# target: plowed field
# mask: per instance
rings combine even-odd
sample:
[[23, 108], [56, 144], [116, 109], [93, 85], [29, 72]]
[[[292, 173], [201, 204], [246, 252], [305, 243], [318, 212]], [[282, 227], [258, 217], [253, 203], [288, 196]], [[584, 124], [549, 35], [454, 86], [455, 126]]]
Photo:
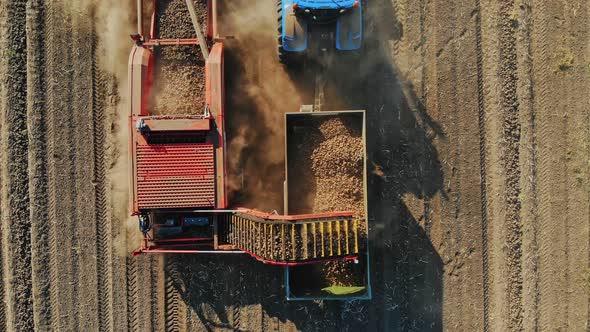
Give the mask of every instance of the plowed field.
[[[95, 19], [110, 1], [45, 0], [0, 1], [0, 283], [0, 331], [56, 330], [61, 331], [212, 331], [320, 331], [585, 331], [590, 324], [590, 3], [586, 0], [553, 1], [545, 0], [367, 0], [364, 49], [358, 60], [333, 60], [326, 77], [326, 109], [363, 109], [367, 111], [368, 215], [373, 300], [361, 302], [288, 302], [284, 299], [283, 270], [240, 256], [129, 256], [127, 242], [137, 230], [134, 222], [128, 231], [124, 208], [126, 176], [121, 176], [118, 168], [126, 153], [124, 135], [125, 56], [105, 35], [105, 24]], [[314, 81], [304, 73], [286, 73], [276, 60], [276, 3], [260, 0], [248, 22], [231, 32], [237, 39], [227, 42], [228, 138], [233, 146], [245, 147], [231, 164], [245, 172], [244, 189], [255, 192], [250, 196], [236, 195], [235, 201], [268, 210], [282, 208], [282, 113], [298, 111], [298, 104], [312, 104], [308, 87]], [[183, 96], [202, 93], [202, 86], [174, 92]], [[132, 21], [129, 30], [110, 32], [122, 40], [133, 32]], [[111, 17], [132, 20], [133, 9]], [[186, 107], [200, 111], [202, 101], [197, 102]], [[246, 11], [254, 0], [236, 6]]]

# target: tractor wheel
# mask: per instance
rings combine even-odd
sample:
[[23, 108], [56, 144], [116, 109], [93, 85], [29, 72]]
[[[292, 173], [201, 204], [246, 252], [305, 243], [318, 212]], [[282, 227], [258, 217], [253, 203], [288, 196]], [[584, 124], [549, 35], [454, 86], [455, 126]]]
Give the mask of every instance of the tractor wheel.
[[288, 55], [286, 51], [284, 50], [283, 45], [283, 40], [282, 36], [283, 30], [283, 9], [282, 0], [277, 0], [277, 11], [278, 35], [277, 39], [278, 53], [278, 57], [280, 62], [284, 64], [288, 64]]

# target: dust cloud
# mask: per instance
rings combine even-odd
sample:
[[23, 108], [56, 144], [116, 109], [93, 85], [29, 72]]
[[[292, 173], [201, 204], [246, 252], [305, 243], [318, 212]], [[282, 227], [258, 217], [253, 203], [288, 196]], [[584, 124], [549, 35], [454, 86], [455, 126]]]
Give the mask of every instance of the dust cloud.
[[230, 199], [235, 204], [267, 211], [282, 210], [283, 202], [284, 158], [284, 112], [297, 112], [302, 102], [302, 98], [286, 70], [278, 61], [276, 41], [277, 35], [276, 3], [271, 1], [255, 1], [239, 0], [225, 5], [221, 20], [220, 34], [234, 35], [235, 39], [228, 42], [228, 55], [226, 70], [228, 80], [226, 116], [227, 135], [229, 140], [228, 151], [229, 179], [231, 195]]
[[74, 8], [92, 14], [98, 41], [97, 52], [99, 59], [99, 64], [108, 85], [107, 92], [108, 103], [107, 120], [111, 126], [107, 126], [109, 139], [107, 153], [111, 163], [108, 173], [110, 185], [110, 197], [112, 209], [111, 218], [118, 220], [121, 227], [117, 230], [113, 230], [115, 246], [119, 255], [125, 256], [138, 247], [142, 238], [137, 229], [137, 219], [129, 217], [128, 139], [128, 118], [129, 106], [127, 97], [128, 83], [128, 58], [132, 43], [129, 35], [136, 30], [135, 19], [136, 21], [135, 0], [83, 0], [73, 2]]
[[121, 225], [120, 236], [116, 238], [115, 244], [119, 250], [119, 255], [126, 256], [140, 245], [142, 236], [137, 227], [137, 218], [129, 216], [129, 180], [128, 163], [129, 147], [128, 116], [129, 112], [128, 87], [128, 58], [132, 43], [128, 35], [136, 30], [135, 22], [136, 18], [135, 3], [130, 0], [124, 1], [106, 0], [97, 1], [97, 23], [105, 29], [96, 29], [99, 31], [100, 45], [102, 49], [102, 60], [103, 68], [112, 75], [118, 84], [117, 94], [119, 98], [116, 107], [116, 111], [112, 119], [114, 124], [111, 136], [117, 152], [113, 156], [114, 162], [109, 172], [110, 177], [113, 208], [113, 217], [119, 220]]

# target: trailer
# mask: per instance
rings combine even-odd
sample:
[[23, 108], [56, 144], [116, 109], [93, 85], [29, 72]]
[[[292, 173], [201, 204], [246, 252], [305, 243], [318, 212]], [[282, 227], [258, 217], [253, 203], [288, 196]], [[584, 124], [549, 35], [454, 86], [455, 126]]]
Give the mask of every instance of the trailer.
[[[330, 202], [331, 206], [355, 206], [356, 210], [353, 214], [353, 221], [356, 225], [358, 247], [354, 249], [358, 254], [353, 263], [341, 262], [320, 262], [310, 265], [288, 266], [284, 267], [285, 295], [289, 301], [324, 300], [368, 300], [372, 298], [372, 292], [370, 279], [369, 226], [367, 215], [366, 130], [366, 118], [364, 110], [320, 111], [316, 105], [303, 105], [298, 112], [289, 112], [285, 114], [285, 185], [285, 211], [289, 213], [312, 210], [317, 207], [317, 202], [324, 203], [321, 191], [331, 191], [329, 195], [346, 202]], [[300, 159], [308, 159], [309, 150], [301, 149], [301, 143], [319, 139], [312, 132], [322, 132], [318, 128], [332, 120], [347, 124], [346, 135], [356, 136], [355, 140], [360, 143], [359, 150], [351, 150], [357, 156], [356, 163], [347, 166], [345, 178], [355, 177], [352, 182], [338, 180], [338, 187], [322, 186], [323, 181], [331, 182], [332, 174], [326, 174], [324, 179], [320, 178], [312, 179], [316, 186], [315, 202], [300, 204], [299, 197], [302, 189], [308, 186], [301, 178], [301, 173], [309, 173], [308, 169], [301, 171]], [[326, 271], [335, 270], [347, 280], [339, 280], [335, 283], [328, 277]], [[338, 195], [349, 190], [351, 185], [357, 192], [357, 196], [346, 199]], [[334, 138], [324, 138], [326, 144], [331, 140], [340, 140], [344, 137], [335, 137], [334, 127], [324, 131]], [[340, 243], [335, 243], [334, 250], [341, 250]], [[311, 153], [324, 152], [319, 146]], [[346, 248], [349, 243], [344, 243], [342, 248]], [[339, 154], [336, 150], [331, 156]]]

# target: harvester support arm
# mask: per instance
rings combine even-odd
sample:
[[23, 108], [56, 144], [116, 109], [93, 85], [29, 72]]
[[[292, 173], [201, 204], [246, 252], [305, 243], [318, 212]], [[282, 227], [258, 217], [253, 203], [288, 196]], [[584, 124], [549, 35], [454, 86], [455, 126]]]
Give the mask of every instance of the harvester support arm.
[[143, 0], [137, 0], [137, 33], [141, 36], [143, 36]]
[[197, 38], [199, 42], [199, 44], [204, 60], [208, 60], [209, 52], [206, 41], [202, 32], [199, 24], [198, 19], [194, 5], [192, 1], [193, 0], [186, 0], [187, 7], [188, 7], [193, 25], [196, 32]]

